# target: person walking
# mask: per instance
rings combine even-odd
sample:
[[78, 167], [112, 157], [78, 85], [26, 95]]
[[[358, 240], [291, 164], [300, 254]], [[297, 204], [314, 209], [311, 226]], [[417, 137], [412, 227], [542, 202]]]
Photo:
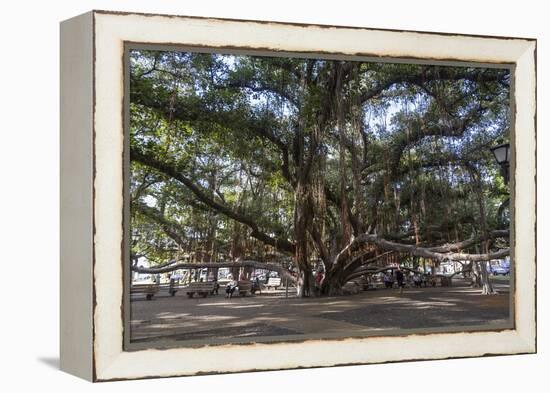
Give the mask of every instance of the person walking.
[[400, 289], [400, 294], [403, 293], [404, 283], [404, 275], [402, 271], [398, 268], [397, 269], [395, 273], [396, 279], [396, 280]]
[[321, 289], [322, 283], [324, 276], [324, 274], [322, 270], [318, 270], [316, 274], [315, 281], [315, 289], [317, 294], [319, 294], [321, 293]]
[[393, 285], [393, 279], [390, 272], [385, 272], [383, 279], [385, 286], [386, 289], [391, 288]]
[[415, 273], [413, 277], [413, 282], [416, 288], [417, 287], [421, 287], [422, 283], [422, 279], [420, 275]]

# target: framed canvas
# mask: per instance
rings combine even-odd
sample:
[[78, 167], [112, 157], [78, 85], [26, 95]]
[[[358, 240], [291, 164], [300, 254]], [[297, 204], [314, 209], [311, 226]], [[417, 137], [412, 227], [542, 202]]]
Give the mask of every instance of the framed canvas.
[[61, 23], [61, 369], [86, 379], [98, 381], [528, 353], [536, 353], [536, 39], [497, 37], [160, 15], [92, 11]]

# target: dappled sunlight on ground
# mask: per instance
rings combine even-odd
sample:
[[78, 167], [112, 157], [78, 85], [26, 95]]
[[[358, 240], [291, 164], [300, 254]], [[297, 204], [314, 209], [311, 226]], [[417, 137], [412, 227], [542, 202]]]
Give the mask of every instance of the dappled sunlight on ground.
[[253, 308], [264, 307], [264, 305], [260, 304], [250, 304], [248, 305], [232, 305], [231, 307], [235, 309], [248, 308]]
[[322, 309], [321, 314], [334, 313], [338, 313], [342, 311], [340, 310], [323, 310]]
[[398, 329], [420, 329], [441, 328], [458, 329], [462, 326], [495, 326], [509, 322], [510, 296], [508, 291], [490, 296], [481, 295], [480, 290], [467, 287], [408, 288], [402, 293], [395, 289], [381, 289], [362, 292], [358, 294], [339, 297], [311, 298], [302, 299], [294, 297], [256, 295], [227, 299], [222, 294], [198, 299], [177, 295], [173, 297], [160, 294], [153, 301], [139, 300], [132, 301], [131, 342], [156, 343], [182, 342], [189, 340], [228, 340], [246, 337], [250, 338], [298, 336], [310, 334], [369, 334]]

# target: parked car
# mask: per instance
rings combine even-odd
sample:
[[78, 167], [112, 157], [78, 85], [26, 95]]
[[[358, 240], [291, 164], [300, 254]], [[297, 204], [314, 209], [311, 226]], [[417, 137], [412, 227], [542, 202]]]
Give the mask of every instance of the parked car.
[[266, 275], [264, 274], [258, 274], [260, 275], [252, 276], [252, 281], [255, 281], [256, 277], [260, 282], [262, 282], [266, 281]]
[[508, 266], [496, 266], [491, 268], [491, 271], [493, 275], [508, 275], [510, 272], [510, 267]]

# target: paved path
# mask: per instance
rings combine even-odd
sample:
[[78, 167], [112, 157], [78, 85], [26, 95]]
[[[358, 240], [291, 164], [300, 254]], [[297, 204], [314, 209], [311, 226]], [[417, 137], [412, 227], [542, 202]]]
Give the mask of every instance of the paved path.
[[284, 292], [268, 292], [258, 296], [226, 298], [222, 295], [204, 298], [188, 299], [182, 290], [174, 297], [160, 295], [150, 302], [135, 297], [131, 303], [131, 342], [152, 346], [166, 346], [198, 343], [205, 340], [213, 343], [232, 341], [264, 341], [269, 337], [288, 338], [325, 337], [382, 334], [420, 329], [446, 329], [463, 330], [467, 327], [474, 328], [496, 328], [509, 324], [510, 304], [507, 282], [500, 280], [498, 286], [500, 294], [492, 296], [481, 296], [478, 290], [463, 286], [408, 289], [401, 295], [397, 289], [380, 289], [347, 296], [323, 298], [284, 298]]

